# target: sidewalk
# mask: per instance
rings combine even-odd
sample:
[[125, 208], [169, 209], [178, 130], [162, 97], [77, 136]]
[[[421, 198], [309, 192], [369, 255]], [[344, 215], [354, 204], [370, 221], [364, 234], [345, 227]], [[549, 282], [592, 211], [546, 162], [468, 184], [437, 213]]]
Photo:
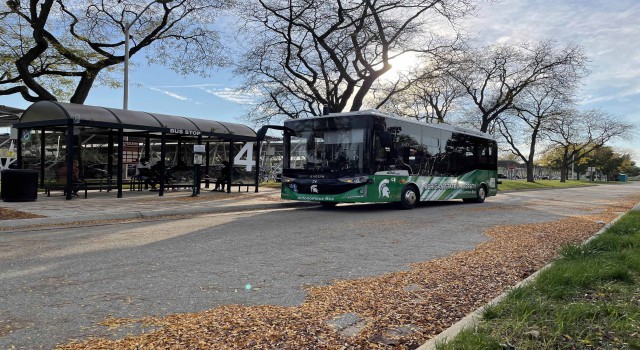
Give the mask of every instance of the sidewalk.
[[0, 202], [0, 207], [29, 213], [42, 216], [43, 218], [7, 220], [0, 220], [0, 228], [16, 228], [28, 226], [60, 224], [84, 221], [90, 221], [157, 217], [171, 215], [188, 215], [210, 213], [255, 210], [297, 207], [315, 205], [311, 203], [280, 200], [280, 188], [260, 188], [258, 193], [254, 192], [254, 187], [250, 187], [247, 193], [243, 187], [239, 193], [237, 187], [233, 187], [231, 193], [213, 192], [206, 188], [202, 188], [200, 194], [196, 197], [191, 197], [192, 190], [170, 191], [165, 191], [162, 197], [158, 196], [158, 192], [148, 191], [135, 191], [123, 190], [123, 198], [117, 198], [117, 191], [106, 192], [90, 191], [86, 200], [82, 195], [66, 201], [61, 192], [52, 192], [50, 198], [40, 191], [36, 201], [30, 202]]

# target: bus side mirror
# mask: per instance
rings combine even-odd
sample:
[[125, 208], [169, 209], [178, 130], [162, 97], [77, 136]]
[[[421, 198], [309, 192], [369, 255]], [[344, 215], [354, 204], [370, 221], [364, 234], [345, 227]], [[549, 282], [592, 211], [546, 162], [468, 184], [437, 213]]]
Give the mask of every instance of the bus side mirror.
[[392, 136], [390, 132], [384, 131], [379, 134], [380, 138], [380, 142], [382, 147], [391, 147], [392, 145]]

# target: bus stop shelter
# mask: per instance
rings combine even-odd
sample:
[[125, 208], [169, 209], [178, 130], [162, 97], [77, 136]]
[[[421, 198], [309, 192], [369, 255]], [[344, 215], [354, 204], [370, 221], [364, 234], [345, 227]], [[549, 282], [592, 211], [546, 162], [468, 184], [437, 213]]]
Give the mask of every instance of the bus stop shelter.
[[[117, 176], [116, 185], [118, 198], [123, 196], [123, 180], [125, 176], [126, 150], [127, 139], [131, 137], [144, 139], [144, 155], [149, 156], [151, 141], [160, 142], [160, 157], [161, 165], [159, 195], [162, 196], [165, 189], [165, 161], [168, 142], [204, 145], [208, 156], [211, 143], [228, 143], [228, 159], [232, 168], [237, 144], [256, 143], [256, 132], [245, 125], [211, 120], [94, 106], [47, 101], [41, 101], [33, 104], [24, 111], [19, 120], [13, 127], [18, 130], [17, 145], [17, 168], [23, 168], [25, 161], [25, 143], [33, 137], [39, 137], [39, 152], [29, 152], [30, 158], [39, 160], [30, 167], [38, 167], [40, 174], [40, 187], [45, 185], [45, 155], [47, 151], [45, 138], [47, 134], [54, 133], [64, 135], [66, 176], [66, 198], [71, 199], [73, 177], [73, 160], [82, 160], [82, 145], [91, 144], [85, 141], [97, 136], [106, 139], [107, 167], [110, 175], [114, 169]], [[208, 170], [210, 163], [210, 157], [206, 156], [204, 165]], [[83, 135], [85, 143], [81, 145], [78, 135]]]

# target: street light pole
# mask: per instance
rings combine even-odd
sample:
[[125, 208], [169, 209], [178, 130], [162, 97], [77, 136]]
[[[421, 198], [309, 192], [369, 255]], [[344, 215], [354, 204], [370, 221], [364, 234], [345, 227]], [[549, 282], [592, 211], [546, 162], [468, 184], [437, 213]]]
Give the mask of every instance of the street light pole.
[[124, 67], [124, 86], [123, 107], [124, 111], [128, 109], [128, 93], [129, 79], [128, 75], [129, 67], [129, 55], [130, 57], [129, 48], [130, 28], [142, 15], [145, 12], [155, 3], [165, 4], [174, 1], [172, 0], [154, 0], [148, 4], [143, 10], [136, 15], [134, 19], [126, 24], [124, 29], [125, 41]]
[[128, 81], [129, 59], [129, 33], [130, 27], [133, 22], [129, 22], [125, 27], [125, 48], [124, 71], [124, 88], [123, 107], [124, 111], [128, 109], [128, 87], [129, 83]]

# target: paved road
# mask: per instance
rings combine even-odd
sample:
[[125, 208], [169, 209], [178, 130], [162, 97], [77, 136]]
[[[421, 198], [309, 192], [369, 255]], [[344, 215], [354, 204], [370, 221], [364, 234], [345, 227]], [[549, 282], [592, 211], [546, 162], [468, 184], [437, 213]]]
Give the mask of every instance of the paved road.
[[312, 208], [218, 214], [168, 221], [154, 221], [75, 228], [0, 233], [0, 348], [50, 348], [71, 338], [110, 334], [107, 328], [95, 325], [109, 315], [116, 317], [133, 317], [197, 311], [228, 303], [298, 305], [305, 299], [304, 286], [330, 283], [335, 279], [355, 278], [406, 269], [410, 263], [431, 260], [457, 251], [470, 249], [487, 238], [481, 233], [491, 225], [547, 221], [567, 215], [577, 215], [633, 192], [640, 193], [640, 183], [621, 186], [610, 185], [576, 189], [516, 192], [489, 198], [484, 204], [465, 204], [456, 201], [423, 205], [411, 211], [403, 211], [387, 205], [344, 205], [332, 210]]

